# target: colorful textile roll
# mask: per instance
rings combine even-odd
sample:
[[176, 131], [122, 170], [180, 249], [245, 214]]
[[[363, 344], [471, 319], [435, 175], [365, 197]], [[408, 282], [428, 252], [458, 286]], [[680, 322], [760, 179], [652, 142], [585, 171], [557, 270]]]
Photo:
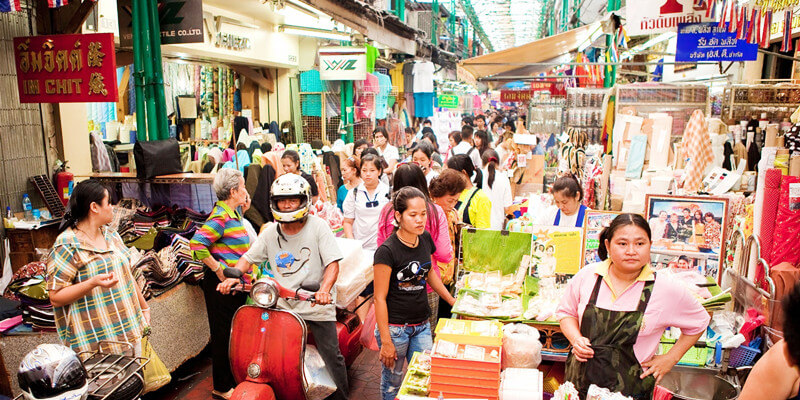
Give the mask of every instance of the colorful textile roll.
[[764, 197], [761, 218], [760, 236], [761, 238], [761, 256], [772, 266], [771, 256], [774, 242], [773, 238], [776, 226], [776, 219], [778, 212], [779, 200], [781, 188], [781, 178], [782, 174], [780, 170], [775, 168], [766, 169], [765, 176]]
[[790, 185], [800, 185], [800, 177], [788, 175], [783, 177], [780, 187], [780, 198], [777, 209], [776, 223], [773, 238], [773, 242], [771, 256], [768, 261], [770, 265], [774, 265], [785, 262], [796, 265], [800, 262], [800, 247], [797, 242], [800, 237], [800, 209], [799, 198], [790, 198]]

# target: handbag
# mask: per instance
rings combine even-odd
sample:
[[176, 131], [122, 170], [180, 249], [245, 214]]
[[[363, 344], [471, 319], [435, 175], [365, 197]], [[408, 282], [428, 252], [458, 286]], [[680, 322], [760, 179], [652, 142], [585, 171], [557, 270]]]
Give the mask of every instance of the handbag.
[[170, 383], [171, 379], [171, 376], [169, 371], [154, 350], [150, 343], [149, 336], [144, 336], [141, 341], [141, 356], [150, 360], [143, 368], [143, 376], [145, 384], [144, 393], [148, 393], [156, 390]]
[[157, 176], [163, 175], [174, 174], [183, 172], [180, 160], [179, 142], [174, 138], [154, 141], [138, 141], [134, 146], [134, 157], [137, 173], [137, 178], [142, 179], [151, 179]]

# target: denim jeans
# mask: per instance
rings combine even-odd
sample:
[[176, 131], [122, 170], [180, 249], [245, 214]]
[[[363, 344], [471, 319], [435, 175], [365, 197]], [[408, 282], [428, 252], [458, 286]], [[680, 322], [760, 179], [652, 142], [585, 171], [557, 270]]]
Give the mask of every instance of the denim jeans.
[[[425, 324], [412, 326], [406, 325], [402, 326], [392, 325], [389, 326], [390, 335], [397, 354], [397, 358], [393, 369], [390, 369], [382, 364], [381, 389], [383, 400], [394, 400], [402, 383], [404, 366], [406, 361], [410, 361], [414, 353], [432, 349], [432, 338], [429, 321], [424, 323]], [[380, 334], [376, 326], [375, 334], [379, 345], [381, 344]]]

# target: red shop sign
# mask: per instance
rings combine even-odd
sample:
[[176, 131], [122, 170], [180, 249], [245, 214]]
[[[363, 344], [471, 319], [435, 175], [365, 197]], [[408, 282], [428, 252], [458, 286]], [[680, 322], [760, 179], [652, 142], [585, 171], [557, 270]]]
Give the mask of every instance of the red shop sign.
[[530, 100], [532, 96], [533, 92], [530, 90], [501, 90], [501, 102], [526, 102]]
[[13, 38], [14, 53], [20, 101], [22, 103], [98, 102], [116, 102], [118, 98], [114, 39], [112, 32], [91, 34], [49, 35]]
[[563, 82], [536, 81], [531, 83], [531, 91], [535, 92], [542, 91], [547, 91], [553, 96], [566, 96], [566, 91], [565, 86]]

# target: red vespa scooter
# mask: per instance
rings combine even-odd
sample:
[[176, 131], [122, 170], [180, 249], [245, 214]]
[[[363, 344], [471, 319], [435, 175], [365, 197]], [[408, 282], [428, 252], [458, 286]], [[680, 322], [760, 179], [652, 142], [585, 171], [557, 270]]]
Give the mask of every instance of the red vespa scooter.
[[[233, 290], [250, 291], [250, 296], [257, 305], [247, 305], [240, 307], [234, 315], [229, 346], [229, 354], [233, 375], [238, 384], [232, 396], [232, 400], [273, 400], [305, 400], [307, 383], [303, 368], [308, 332], [305, 322], [293, 312], [274, 308], [279, 298], [307, 301], [314, 301], [314, 294], [319, 288], [319, 282], [303, 283], [297, 291], [286, 289], [271, 278], [262, 278], [251, 285], [239, 284]], [[337, 330], [341, 351], [349, 366], [363, 349], [359, 341], [362, 325], [354, 313], [337, 313]], [[229, 267], [223, 272], [227, 278], [241, 279], [242, 271]], [[347, 317], [344, 322], [340, 321], [343, 315]]]

